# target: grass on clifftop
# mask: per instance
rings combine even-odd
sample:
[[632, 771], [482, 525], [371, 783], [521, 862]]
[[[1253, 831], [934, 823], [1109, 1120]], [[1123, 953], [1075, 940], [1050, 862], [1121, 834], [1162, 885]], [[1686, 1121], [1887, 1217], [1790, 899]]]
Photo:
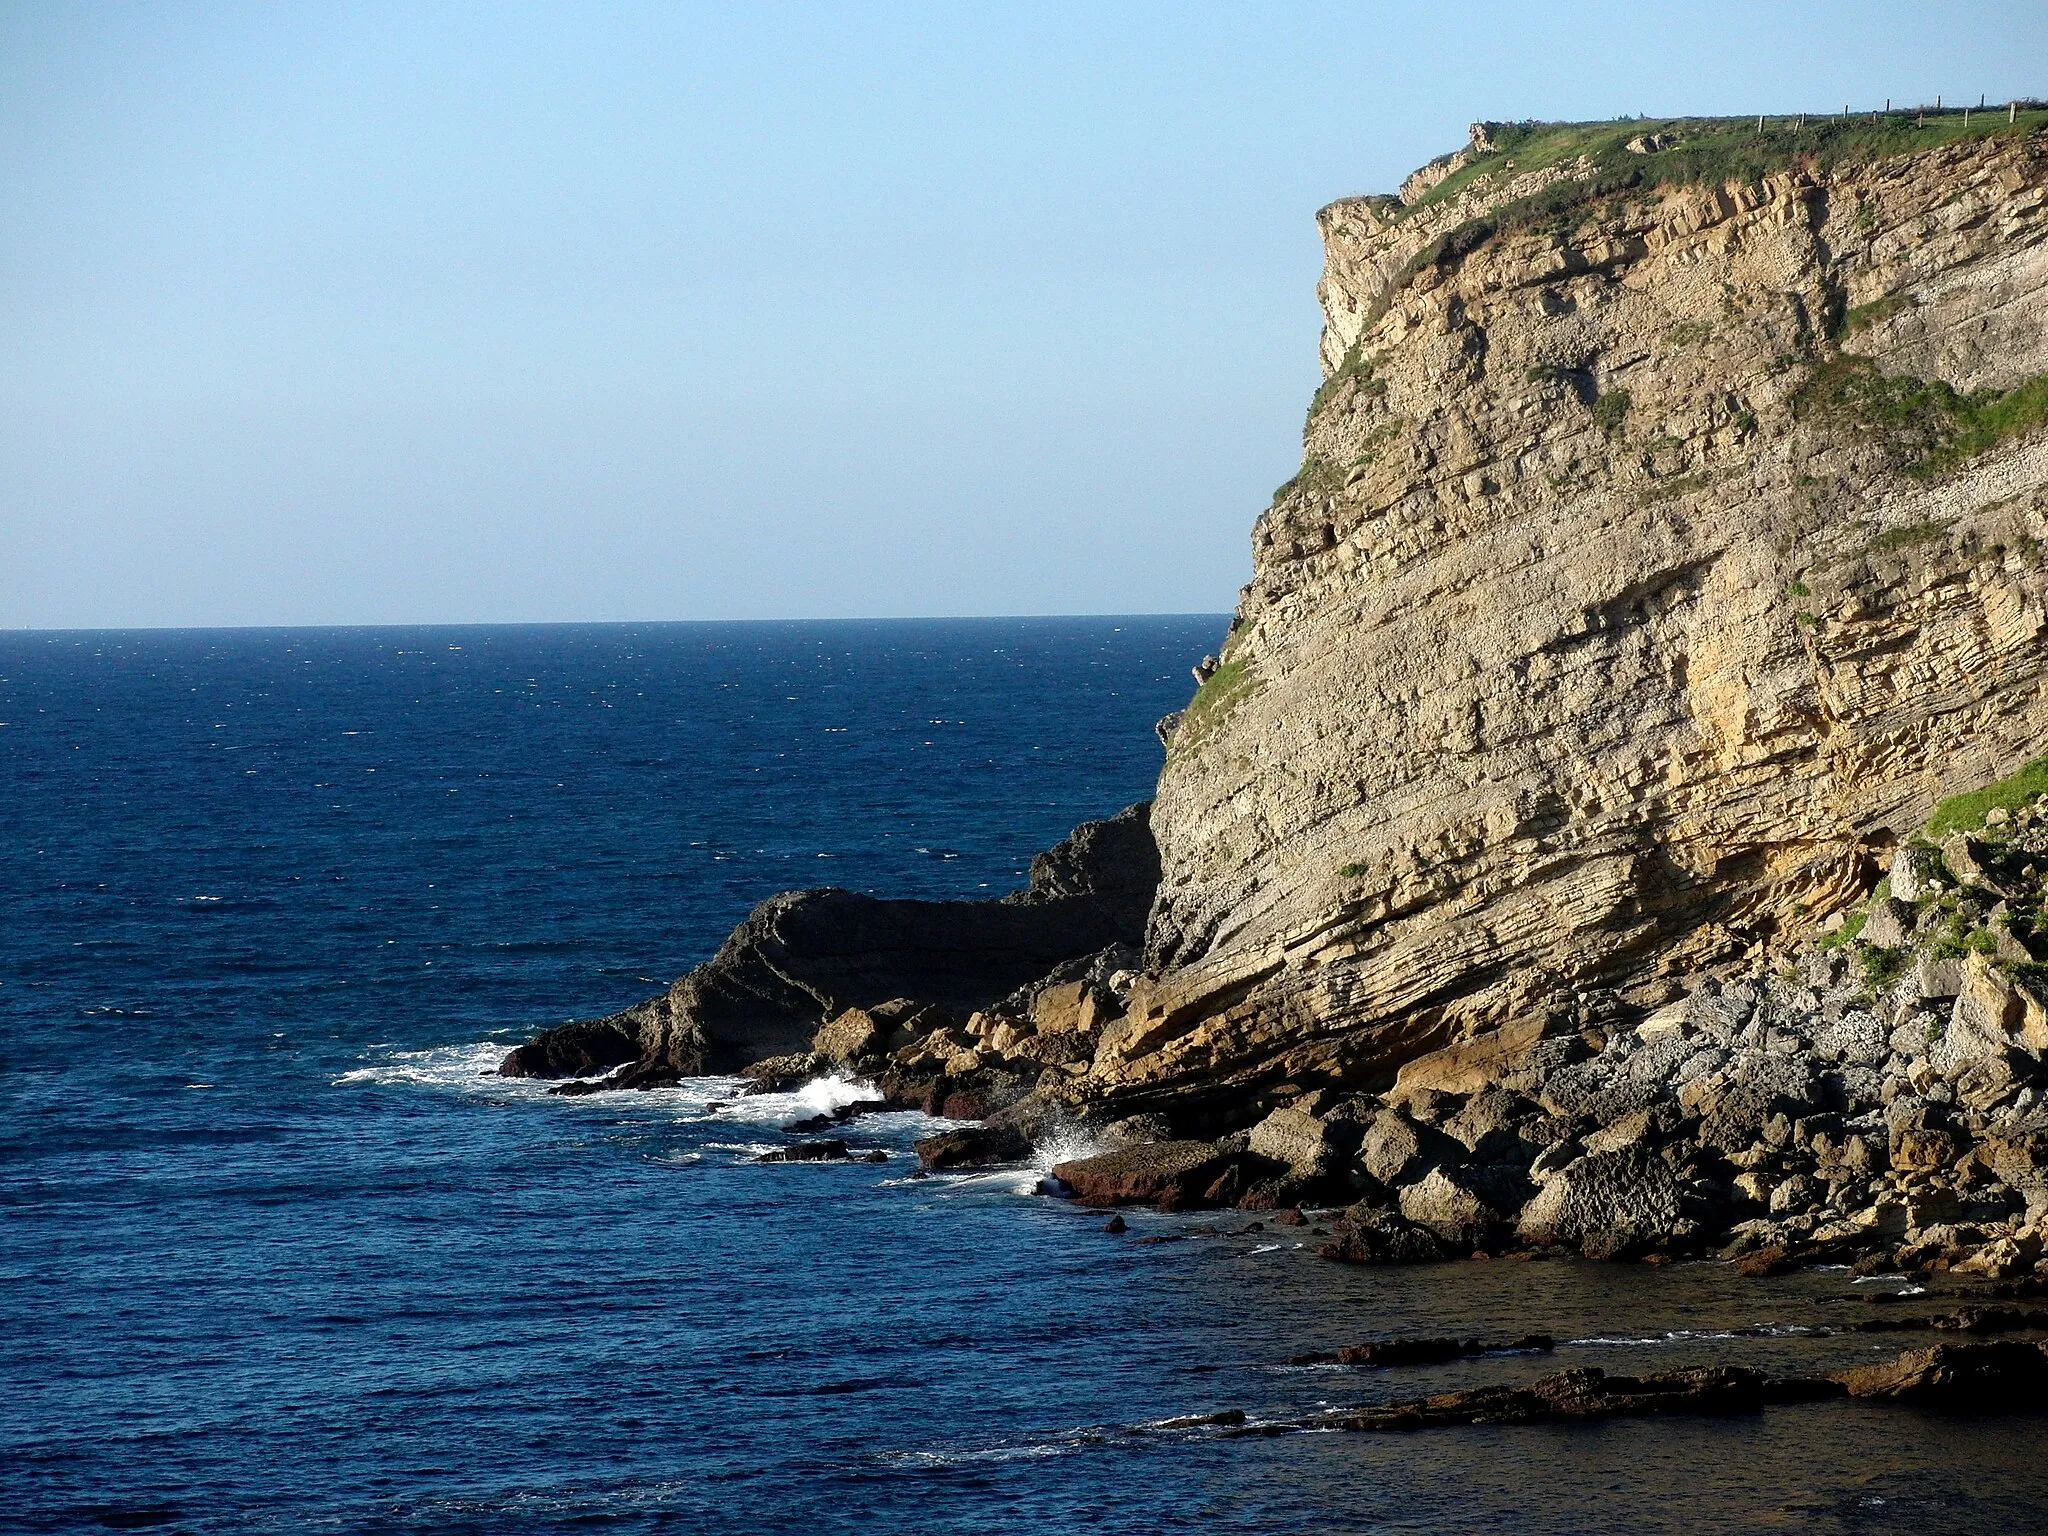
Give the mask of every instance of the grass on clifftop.
[[[1644, 185], [1720, 184], [1730, 180], [1752, 182], [1796, 164], [1822, 170], [1932, 148], [1966, 138], [1976, 140], [2048, 130], [2048, 107], [2029, 102], [2008, 125], [2005, 108], [1969, 109], [1967, 129], [1962, 109], [1926, 112], [1923, 122], [1917, 110], [1826, 116], [1764, 116], [1761, 134], [1755, 118], [1624, 119], [1581, 123], [1528, 122], [1495, 126], [1491, 132], [1498, 152], [1480, 157], [1436, 186], [1403, 214], [1448, 199], [1478, 178], [1507, 168], [1510, 161], [1516, 174], [1585, 158], [1595, 178], [1631, 175]], [[1647, 154], [1630, 154], [1625, 145], [1644, 136], [1671, 137], [1670, 146]]]
[[1974, 830], [1984, 825], [1986, 813], [1995, 808], [2015, 811], [2038, 795], [2048, 794], [2048, 757], [2031, 761], [2012, 776], [1979, 789], [1947, 798], [1938, 803], [1925, 827], [1923, 835], [1931, 841], [1938, 840], [1949, 832], [1959, 830]]

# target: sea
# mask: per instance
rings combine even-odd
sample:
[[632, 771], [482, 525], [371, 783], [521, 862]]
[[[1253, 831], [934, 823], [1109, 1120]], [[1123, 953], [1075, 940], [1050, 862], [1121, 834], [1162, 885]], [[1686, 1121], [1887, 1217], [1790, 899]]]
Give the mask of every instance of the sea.
[[[642, 999], [709, 954], [755, 901], [778, 890], [827, 884], [892, 895], [978, 899], [1022, 884], [1032, 852], [1148, 793], [1162, 761], [1153, 721], [1187, 701], [1190, 664], [1222, 638], [1219, 617], [4, 634], [0, 654], [0, 1531], [615, 1533], [1911, 1532], [2048, 1531], [2044, 1420], [1950, 1420], [1842, 1402], [1770, 1409], [1758, 1417], [1365, 1434], [1253, 1434], [1182, 1420], [1241, 1409], [1249, 1429], [1325, 1409], [1582, 1366], [1630, 1373], [1708, 1361], [1813, 1370], [1873, 1359], [1888, 1346], [1841, 1327], [1909, 1283], [1820, 1270], [1758, 1283], [1718, 1263], [1465, 1262], [1408, 1269], [1351, 1268], [1317, 1256], [1315, 1232], [1244, 1215], [1131, 1213], [1123, 1233], [1056, 1193], [1049, 1164], [918, 1178], [910, 1144], [936, 1123], [906, 1112], [860, 1118], [852, 1138], [882, 1164], [761, 1164], [791, 1120], [871, 1093], [852, 1081], [739, 1100], [729, 1079], [568, 1100], [493, 1073], [504, 1051], [539, 1028]], [[1555, 1349], [1394, 1371], [1289, 1365], [1296, 1354], [1415, 1333], [1552, 1334]]]

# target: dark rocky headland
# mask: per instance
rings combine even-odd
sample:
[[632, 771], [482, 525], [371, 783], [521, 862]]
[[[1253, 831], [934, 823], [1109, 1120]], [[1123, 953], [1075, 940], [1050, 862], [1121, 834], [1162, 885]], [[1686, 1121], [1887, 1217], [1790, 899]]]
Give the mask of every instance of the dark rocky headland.
[[[1813, 1261], [2024, 1282], [2048, 1268], [2048, 553], [2048, 111], [2014, 111], [1962, 130], [1954, 116], [1773, 124], [1487, 125], [1392, 196], [1348, 199], [1324, 208], [1323, 367], [1299, 469], [1254, 526], [1254, 576], [1187, 709], [1160, 724], [1168, 751], [1156, 796], [1040, 855], [1026, 889], [994, 902], [887, 901], [833, 889], [775, 895], [669, 991], [610, 1018], [561, 1025], [508, 1056], [505, 1074], [571, 1079], [560, 1092], [645, 1088], [712, 1071], [779, 1088], [831, 1071], [873, 1080], [888, 1102], [972, 1123], [920, 1146], [931, 1167], [1005, 1161], [1083, 1135], [1099, 1150], [1054, 1170], [1086, 1202], [1331, 1210], [1320, 1242], [1332, 1259], [1402, 1263], [1522, 1250], [1633, 1258], [1728, 1254], [1759, 1273]], [[1726, 1376], [1604, 1384], [1574, 1375], [1495, 1403], [1401, 1411], [1535, 1418], [1749, 1402], [1810, 1389]], [[1899, 1369], [1922, 1384], [1955, 1375], [1945, 1355]]]

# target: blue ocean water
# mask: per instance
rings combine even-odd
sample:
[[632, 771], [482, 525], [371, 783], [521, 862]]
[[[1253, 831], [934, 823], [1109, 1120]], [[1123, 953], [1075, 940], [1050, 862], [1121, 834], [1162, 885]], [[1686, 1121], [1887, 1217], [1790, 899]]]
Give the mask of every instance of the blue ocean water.
[[[1225, 1218], [1134, 1216], [1127, 1237], [1039, 1190], [1037, 1170], [910, 1179], [918, 1115], [864, 1118], [856, 1139], [894, 1154], [881, 1166], [758, 1165], [786, 1118], [857, 1090], [842, 1085], [711, 1109], [727, 1084], [569, 1100], [485, 1074], [535, 1026], [637, 1000], [703, 957], [758, 897], [799, 884], [966, 898], [1019, 884], [1032, 851], [1146, 793], [1160, 761], [1150, 722], [1187, 698], [1189, 662], [1218, 641], [1220, 617], [1029, 621], [4, 635], [0, 651], [0, 1530], [256, 1532], [1008, 1532], [2041, 1530], [2048, 1487], [2027, 1421], [1961, 1425], [1839, 1404], [1775, 1410], [1756, 1420], [1259, 1439], [1148, 1425], [1232, 1406], [1262, 1417], [1588, 1363], [1635, 1370], [1730, 1357], [1775, 1368], [1865, 1358], [1877, 1345], [1805, 1331], [1860, 1302], [1844, 1275], [1817, 1273], [1759, 1287], [1716, 1265], [1461, 1264], [1406, 1271], [1351, 1270], [1314, 1258], [1312, 1235]], [[1571, 1341], [1556, 1352], [1394, 1374], [1287, 1367], [1286, 1356], [1383, 1332], [1535, 1330]]]

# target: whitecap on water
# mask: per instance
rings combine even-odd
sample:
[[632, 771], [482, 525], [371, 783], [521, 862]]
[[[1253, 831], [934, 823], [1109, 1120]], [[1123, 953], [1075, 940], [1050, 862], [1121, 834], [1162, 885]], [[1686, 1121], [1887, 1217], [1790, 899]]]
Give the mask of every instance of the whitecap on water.
[[335, 1081], [336, 1085], [367, 1084], [389, 1086], [420, 1086], [474, 1090], [488, 1076], [496, 1090], [526, 1088], [537, 1094], [544, 1093], [546, 1085], [527, 1079], [496, 1078], [495, 1073], [504, 1053], [501, 1046], [487, 1041], [415, 1050], [390, 1050], [380, 1062], [344, 1072]]
[[[398, 1049], [393, 1042], [376, 1043], [367, 1049], [381, 1058], [335, 1078], [335, 1085], [413, 1086], [451, 1090], [474, 1096], [511, 1097], [544, 1101], [575, 1111], [616, 1111], [623, 1100], [612, 1094], [562, 1096], [549, 1094], [559, 1084], [540, 1079], [499, 1077], [498, 1070], [506, 1049], [500, 1038], [413, 1050]], [[691, 1119], [703, 1117], [711, 1104], [737, 1099], [746, 1082], [738, 1077], [691, 1077], [672, 1087], [633, 1092], [624, 1097], [636, 1110], [665, 1109]], [[781, 1107], [762, 1114], [739, 1114], [739, 1120], [782, 1123], [796, 1113], [818, 1113], [817, 1109], [791, 1111], [801, 1095], [787, 1094], [737, 1102], [767, 1105], [771, 1100]]]
[[1705, 1341], [1725, 1341], [1747, 1338], [1778, 1338], [1825, 1337], [1831, 1331], [1824, 1328], [1792, 1324], [1767, 1324], [1723, 1330], [1699, 1330], [1681, 1329], [1643, 1337], [1592, 1336], [1561, 1341], [1565, 1347], [1629, 1347]]
[[705, 1094], [704, 1099], [724, 1099], [716, 1117], [751, 1124], [776, 1126], [831, 1113], [853, 1105], [879, 1101], [883, 1096], [873, 1085], [857, 1081], [841, 1072], [809, 1080], [794, 1091], [738, 1096], [746, 1085], [743, 1079], [731, 1078], [685, 1080], [686, 1090], [698, 1084], [715, 1084], [723, 1091]]

